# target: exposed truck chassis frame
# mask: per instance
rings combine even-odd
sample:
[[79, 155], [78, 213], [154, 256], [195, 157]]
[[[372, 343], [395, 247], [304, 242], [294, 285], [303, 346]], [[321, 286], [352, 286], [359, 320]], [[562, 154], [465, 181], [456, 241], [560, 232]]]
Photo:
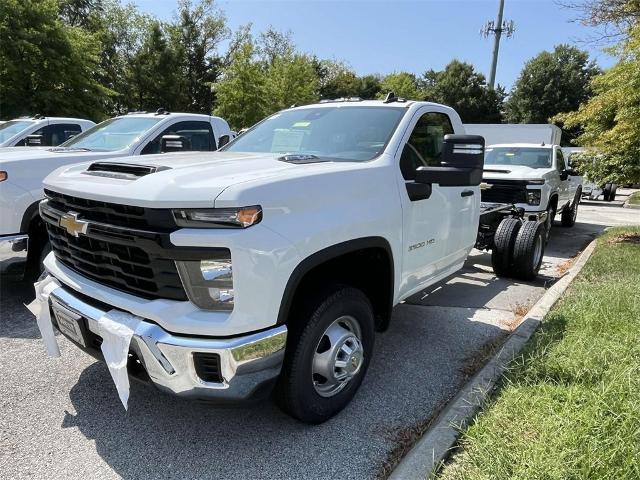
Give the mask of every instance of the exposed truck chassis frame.
[[479, 250], [492, 250], [494, 247], [494, 236], [499, 225], [505, 218], [515, 218], [519, 219], [523, 222], [527, 220], [532, 221], [536, 221], [540, 223], [545, 222], [547, 216], [546, 212], [540, 212], [538, 215], [526, 214], [524, 209], [515, 207], [513, 204], [504, 204], [498, 203], [482, 202], [478, 232], [475, 248]]

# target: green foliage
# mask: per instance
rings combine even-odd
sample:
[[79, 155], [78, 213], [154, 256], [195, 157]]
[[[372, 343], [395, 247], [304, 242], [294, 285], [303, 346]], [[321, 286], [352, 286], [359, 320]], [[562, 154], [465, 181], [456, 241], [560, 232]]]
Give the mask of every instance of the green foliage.
[[379, 77], [374, 75], [358, 76], [345, 63], [332, 60], [324, 60], [320, 61], [316, 60], [316, 68], [320, 81], [320, 98], [327, 99], [332, 99], [352, 97], [359, 97], [363, 99], [374, 99], [380, 92], [380, 81]]
[[80, 28], [65, 26], [58, 16], [59, 3], [55, 0], [3, 0], [0, 4], [0, 97], [0, 114], [3, 118], [35, 113], [78, 116], [98, 119], [102, 117], [104, 105], [112, 92], [95, 80], [94, 72], [100, 69], [99, 60], [100, 46], [93, 35]]
[[453, 60], [441, 71], [428, 70], [423, 77], [423, 85], [426, 100], [443, 104], [453, 107], [459, 113], [464, 123], [500, 123], [502, 119], [502, 108], [504, 99], [506, 95], [502, 87], [492, 90], [488, 88], [484, 75], [475, 71], [471, 64]]
[[250, 38], [238, 46], [228, 66], [224, 71], [222, 80], [216, 83], [213, 88], [218, 100], [214, 113], [226, 119], [231, 126], [237, 129], [251, 126], [263, 118], [266, 112], [265, 84], [266, 80], [263, 65], [255, 59], [257, 55], [254, 41]]
[[380, 98], [384, 98], [389, 92], [393, 92], [398, 97], [404, 98], [408, 100], [422, 100], [424, 96], [424, 91], [420, 88], [417, 77], [414, 74], [406, 72], [399, 72], [390, 74], [384, 77], [381, 82], [381, 90], [378, 96]]
[[557, 117], [569, 127], [582, 127], [582, 133], [574, 142], [588, 148], [588, 153], [580, 163], [580, 171], [594, 181], [599, 182], [613, 181], [619, 183], [640, 183], [640, 25], [629, 31], [629, 38], [618, 48], [612, 51], [620, 57], [618, 63], [606, 72], [594, 78], [591, 86], [595, 95], [574, 112]]
[[298, 53], [287, 35], [282, 35], [270, 30], [261, 36], [258, 44], [247, 31], [240, 33], [240, 40], [226, 68], [223, 69], [223, 76], [213, 87], [218, 100], [215, 114], [224, 117], [234, 128], [239, 129], [251, 126], [266, 116], [295, 104], [308, 104], [318, 100], [319, 79], [315, 60], [308, 56]]
[[640, 309], [637, 286], [640, 281], [640, 227], [612, 229], [601, 237], [591, 258], [560, 301], [549, 313], [523, 353], [513, 361], [496, 396], [463, 435], [460, 450], [443, 469], [438, 478], [446, 480], [523, 479], [640, 479], [640, 445], [637, 440], [640, 421]]
[[548, 123], [552, 117], [560, 113], [576, 110], [578, 106], [589, 98], [591, 92], [590, 85], [592, 78], [600, 72], [594, 61], [589, 60], [588, 53], [568, 45], [557, 45], [553, 52], [544, 51], [526, 63], [505, 105], [505, 111], [506, 119], [512, 123]]

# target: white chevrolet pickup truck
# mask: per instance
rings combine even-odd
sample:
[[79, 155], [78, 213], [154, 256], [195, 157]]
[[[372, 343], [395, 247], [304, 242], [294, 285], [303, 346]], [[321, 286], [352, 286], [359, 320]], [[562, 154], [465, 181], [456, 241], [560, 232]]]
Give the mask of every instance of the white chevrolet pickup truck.
[[47, 149], [37, 148], [20, 148], [4, 149], [0, 155], [0, 269], [5, 273], [22, 273], [26, 264], [35, 269], [40, 268], [42, 260], [50, 249], [45, 228], [38, 214], [38, 203], [44, 196], [42, 181], [49, 174], [61, 165], [136, 155], [143, 155], [182, 150], [215, 150], [230, 139], [231, 132], [226, 122], [221, 118], [204, 115], [180, 113], [169, 113], [163, 110], [153, 113], [136, 113], [109, 119], [71, 138], [59, 146]]
[[39, 205], [54, 250], [44, 261], [46, 269], [41, 282], [52, 282], [42, 296], [54, 326], [81, 348], [101, 359], [105, 341], [101, 335], [105, 318], [126, 319], [133, 332], [126, 357], [129, 376], [150, 382], [160, 389], [180, 396], [232, 403], [267, 396], [272, 390], [284, 411], [305, 422], [320, 423], [340, 411], [357, 392], [373, 356], [375, 332], [386, 330], [394, 305], [460, 269], [473, 246], [491, 250], [495, 270], [529, 280], [538, 273], [544, 249], [544, 224], [525, 220], [512, 205], [481, 204], [480, 193], [483, 159], [483, 137], [467, 136], [456, 111], [434, 103], [405, 101], [390, 94], [385, 101], [340, 100], [285, 110], [266, 118], [217, 152], [122, 158], [106, 163], [98, 161], [60, 168], [45, 180], [46, 199]]
[[556, 215], [560, 212], [562, 226], [569, 227], [575, 225], [582, 188], [582, 179], [566, 163], [560, 146], [554, 145], [519, 143], [488, 145], [486, 151], [483, 180], [488, 188], [482, 190], [482, 201], [512, 203], [521, 208], [529, 215], [546, 215], [546, 229], [548, 237]]
[[47, 146], [56, 146], [79, 134], [95, 125], [92, 121], [83, 119], [63, 117], [50, 117], [39, 115], [28, 117], [22, 117], [7, 121], [0, 124], [0, 148], [14, 147]]

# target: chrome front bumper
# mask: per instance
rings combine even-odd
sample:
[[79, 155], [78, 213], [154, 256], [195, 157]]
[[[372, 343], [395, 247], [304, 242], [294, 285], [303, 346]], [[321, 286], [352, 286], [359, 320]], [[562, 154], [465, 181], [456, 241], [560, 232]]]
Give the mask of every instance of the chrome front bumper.
[[16, 266], [23, 267], [27, 259], [28, 247], [28, 235], [24, 234], [16, 234], [12, 235], [8, 235], [0, 236], [0, 272], [4, 273], [8, 273]]
[[[131, 340], [130, 351], [138, 358], [151, 382], [160, 389], [177, 395], [197, 399], [222, 401], [243, 401], [266, 394], [279, 375], [284, 357], [287, 334], [287, 326], [279, 326], [265, 331], [232, 338], [199, 338], [173, 335], [152, 322], [142, 321]], [[85, 319], [85, 328], [99, 337], [98, 321], [108, 310], [90, 304], [80, 298], [69, 288], [62, 286], [50, 292], [49, 305], [71, 311]], [[196, 372], [193, 355], [200, 352], [219, 355], [221, 382], [208, 382], [201, 379]]]

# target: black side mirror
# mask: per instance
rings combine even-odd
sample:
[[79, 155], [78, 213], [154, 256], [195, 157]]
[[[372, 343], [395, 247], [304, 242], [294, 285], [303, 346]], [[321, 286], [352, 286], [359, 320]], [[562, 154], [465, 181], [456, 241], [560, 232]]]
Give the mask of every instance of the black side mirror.
[[444, 140], [440, 167], [419, 167], [416, 171], [416, 182], [428, 184], [437, 183], [442, 187], [453, 186], [475, 186], [481, 184], [484, 162], [484, 150], [485, 142], [483, 137], [475, 135], [445, 135]]
[[25, 137], [25, 146], [45, 146], [44, 136], [42, 135], [38, 135], [32, 134], [34, 135], [29, 135]]
[[161, 139], [161, 152], [166, 153], [187, 150], [188, 148], [188, 142], [186, 138], [179, 135], [164, 135]]
[[230, 142], [230, 136], [226, 134], [220, 136], [218, 142], [218, 148], [221, 148]]
[[560, 173], [560, 179], [563, 181], [567, 180], [569, 176], [570, 172], [568, 169], [566, 169], [561, 172]]

